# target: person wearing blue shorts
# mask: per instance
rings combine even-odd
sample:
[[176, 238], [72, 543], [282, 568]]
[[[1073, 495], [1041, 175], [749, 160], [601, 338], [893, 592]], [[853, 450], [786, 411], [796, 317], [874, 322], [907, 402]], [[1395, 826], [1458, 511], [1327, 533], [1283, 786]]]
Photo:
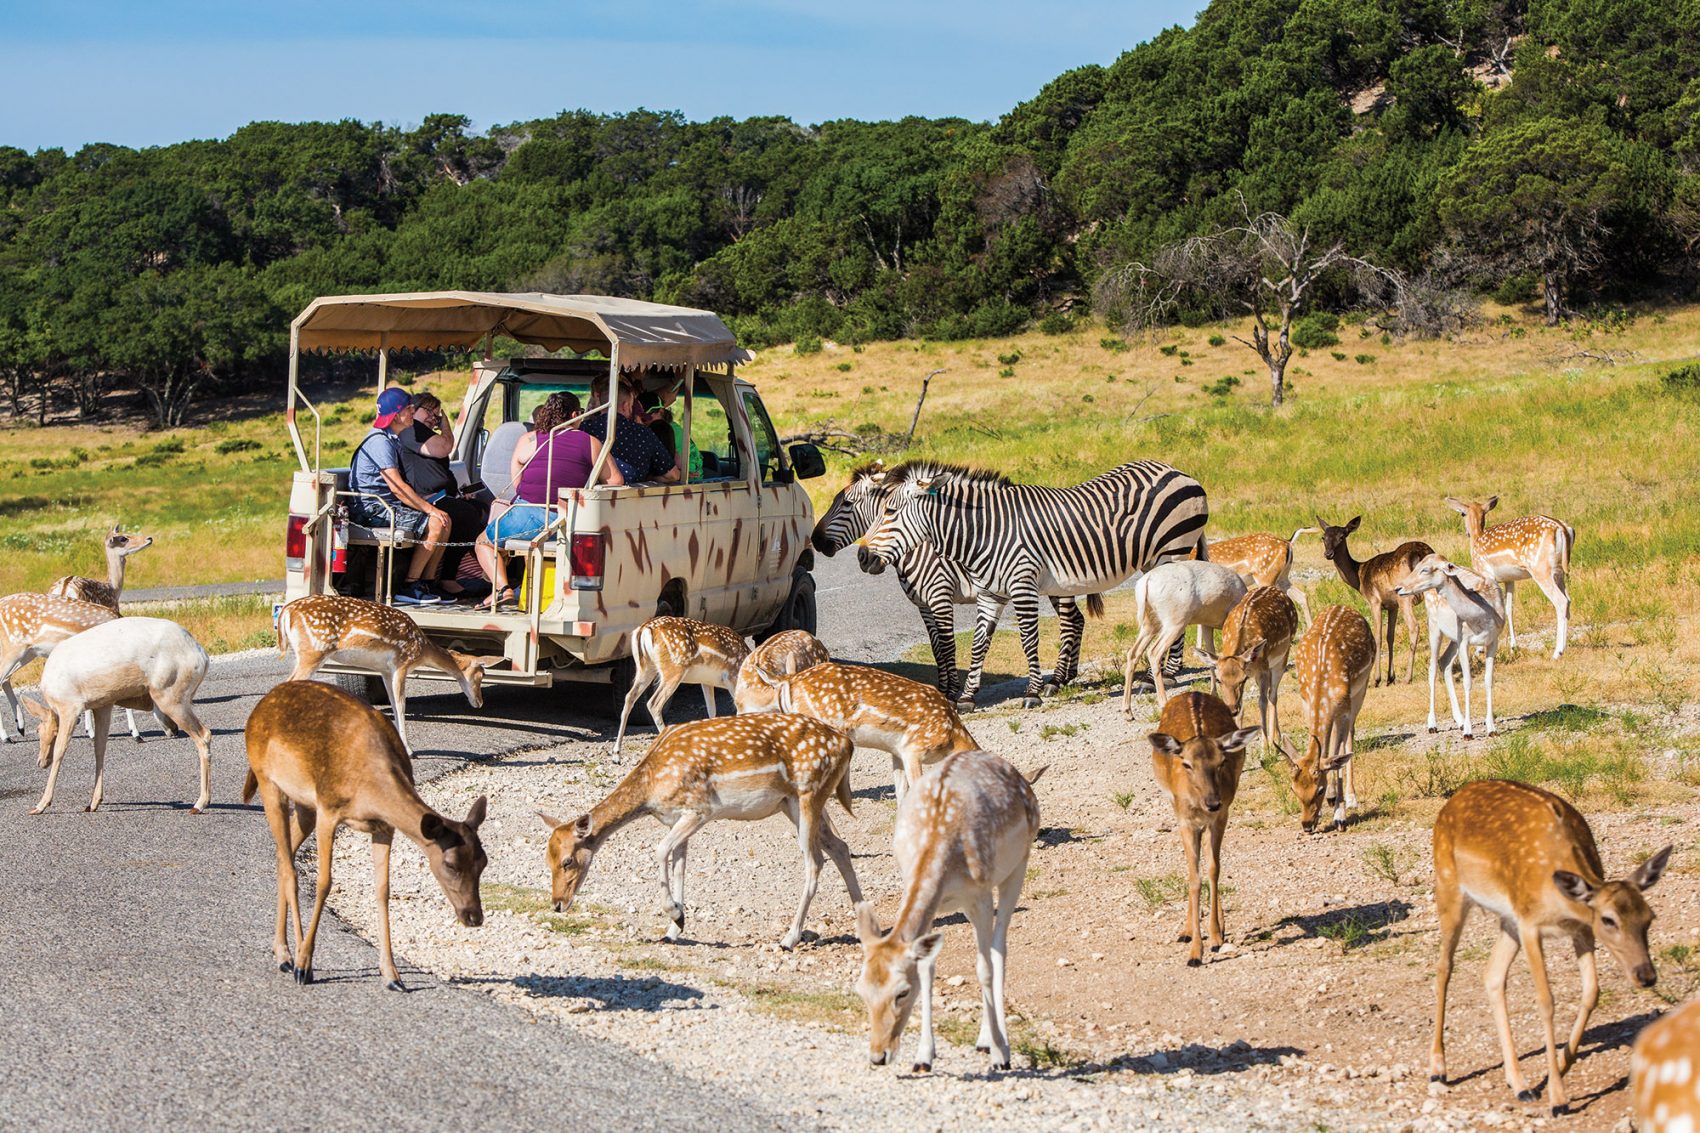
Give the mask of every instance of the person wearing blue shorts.
[[450, 524], [449, 515], [426, 500], [408, 482], [403, 472], [399, 434], [412, 427], [414, 412], [411, 396], [403, 389], [391, 386], [379, 393], [373, 427], [362, 440], [351, 461], [350, 488], [361, 495], [350, 501], [349, 510], [353, 522], [372, 528], [390, 528], [418, 540], [410, 557], [404, 583], [393, 592], [396, 605], [422, 605], [439, 603], [443, 599], [422, 578], [434, 577], [443, 555]]

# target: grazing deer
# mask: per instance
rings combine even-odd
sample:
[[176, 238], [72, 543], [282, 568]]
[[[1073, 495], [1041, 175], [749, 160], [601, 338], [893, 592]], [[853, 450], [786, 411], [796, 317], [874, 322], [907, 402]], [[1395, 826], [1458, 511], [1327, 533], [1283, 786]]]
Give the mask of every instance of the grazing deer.
[[[390, 848], [397, 830], [420, 846], [434, 875], [462, 924], [476, 928], [483, 923], [479, 879], [487, 860], [477, 832], [486, 815], [486, 798], [476, 798], [462, 822], [444, 817], [423, 802], [413, 784], [413, 766], [396, 730], [372, 707], [328, 684], [293, 679], [274, 688], [256, 705], [246, 724], [247, 773], [242, 796], [246, 804], [258, 790], [277, 849], [278, 887], [274, 959], [299, 984], [312, 983], [316, 934], [331, 886], [334, 837], [341, 824], [371, 835], [379, 935], [379, 970], [388, 990], [405, 991], [392, 954], [388, 911]], [[317, 882], [311, 918], [303, 936], [295, 855], [308, 836], [317, 833]], [[290, 916], [296, 928], [293, 953], [285, 936]]]
[[658, 732], [665, 727], [663, 713], [681, 683], [693, 683], [701, 685], [709, 718], [716, 717], [715, 688], [735, 692], [738, 672], [750, 649], [742, 634], [732, 628], [682, 617], [666, 616], [649, 619], [632, 632], [630, 650], [637, 669], [624, 703], [612, 754], [618, 763], [629, 714], [645, 690], [654, 682], [656, 687], [646, 706]]
[[781, 632], [752, 650], [739, 667], [733, 694], [736, 710], [740, 713], [777, 711], [779, 684], [789, 677], [814, 665], [830, 661], [830, 655], [818, 638], [806, 631], [793, 629]]
[[[1414, 664], [1417, 645], [1414, 599], [1397, 595], [1396, 588], [1420, 559], [1435, 552], [1430, 546], [1420, 541], [1406, 541], [1393, 550], [1360, 562], [1352, 557], [1346, 540], [1360, 526], [1361, 516], [1354, 517], [1343, 526], [1331, 526], [1317, 516], [1323, 536], [1325, 558], [1334, 563], [1342, 580], [1365, 600], [1369, 610], [1369, 619], [1374, 631], [1381, 634], [1377, 652], [1384, 648], [1386, 653], [1386, 684], [1393, 685], [1396, 635], [1396, 613], [1404, 619], [1410, 644], [1406, 681], [1414, 680]], [[1378, 671], [1374, 682], [1378, 688], [1384, 682]]]
[[1700, 1086], [1696, 1086], [1700, 1070], [1700, 999], [1694, 1000], [1646, 1026], [1635, 1039], [1630, 1062], [1630, 1093], [1638, 1131], [1642, 1133], [1691, 1133], [1700, 1127]]
[[1002, 758], [983, 751], [953, 753], [921, 778], [899, 808], [892, 847], [904, 880], [894, 927], [882, 936], [872, 903], [857, 904], [857, 929], [864, 957], [856, 988], [868, 1009], [870, 1029], [869, 1061], [878, 1067], [894, 1060], [913, 1006], [921, 1005], [921, 1038], [913, 1069], [928, 1073], [936, 1057], [931, 1007], [934, 966], [943, 935], [932, 929], [937, 916], [961, 910], [974, 926], [983, 1018], [975, 1049], [993, 1054], [992, 1069], [1009, 1070], [1010, 1055], [1005, 1004], [1005, 981], [1008, 928], [1017, 906], [1032, 843], [1040, 830], [1039, 808], [1029, 780]]
[[[1520, 946], [1526, 948], [1543, 1025], [1547, 1057], [1547, 1100], [1556, 1113], [1568, 1104], [1561, 1076], [1576, 1059], [1584, 1031], [1599, 994], [1594, 942], [1599, 938], [1641, 987], [1653, 987], [1657, 975], [1648, 948], [1648, 928], [1654, 916], [1642, 894], [1660, 879], [1673, 848], [1666, 845], [1623, 881], [1607, 881], [1591, 830], [1582, 815], [1563, 798], [1525, 783], [1488, 779], [1464, 785], [1442, 808], [1433, 831], [1435, 897], [1440, 927], [1440, 953], [1436, 977], [1436, 1015], [1430, 1067], [1430, 1081], [1446, 1081], [1444, 1038], [1446, 997], [1455, 951], [1470, 909], [1478, 905], [1499, 917], [1501, 933], [1486, 966], [1485, 988], [1498, 1028], [1507, 1083], [1520, 1101], [1534, 1101], [1539, 1095], [1526, 1086], [1511, 1033], [1505, 994], [1508, 973]], [[1544, 958], [1543, 929], [1566, 935], [1573, 944], [1580, 974], [1582, 1003], [1568, 1042], [1555, 1048], [1554, 1007]]]
[[[11, 683], [12, 676], [31, 659], [48, 656], [57, 645], [93, 626], [114, 620], [118, 616], [105, 607], [76, 599], [33, 593], [20, 593], [0, 598], [0, 689], [8, 703], [10, 715], [19, 732], [19, 739], [24, 738], [24, 709]], [[0, 737], [9, 743], [13, 738], [6, 729], [6, 713], [0, 713]]]
[[1298, 628], [1298, 612], [1289, 595], [1273, 585], [1253, 588], [1230, 612], [1224, 624], [1221, 651], [1211, 662], [1223, 703], [1236, 720], [1240, 717], [1245, 684], [1254, 677], [1257, 682], [1259, 717], [1265, 744], [1278, 749], [1281, 743], [1278, 715], [1278, 691]]
[[924, 765], [952, 753], [979, 748], [949, 699], [936, 688], [865, 665], [829, 662], [815, 665], [777, 684], [777, 702], [772, 710], [807, 716], [847, 735], [854, 744], [886, 751], [891, 755], [896, 798], [900, 803], [909, 787], [923, 775]]
[[397, 608], [340, 595], [328, 594], [299, 598], [282, 607], [277, 621], [279, 656], [293, 650], [297, 662], [288, 680], [305, 681], [327, 661], [333, 659], [373, 670], [384, 683], [403, 745], [411, 752], [406, 730], [406, 681], [418, 666], [436, 669], [455, 679], [473, 708], [481, 708], [484, 667], [501, 658], [472, 656], [440, 647], [431, 641], [411, 618]]
[[670, 920], [665, 939], [678, 940], [685, 923], [684, 889], [687, 840], [714, 819], [759, 820], [783, 811], [797, 829], [804, 860], [804, 878], [799, 908], [779, 946], [789, 951], [800, 941], [807, 912], [815, 893], [823, 851], [837, 866], [853, 902], [862, 900], [847, 845], [832, 828], [825, 806], [835, 796], [848, 812], [852, 803], [847, 771], [853, 748], [848, 738], [818, 722], [798, 716], [766, 714], [694, 721], [667, 729], [633, 770], [594, 809], [569, 822], [539, 814], [551, 832], [547, 849], [555, 911], [567, 912], [597, 850], [610, 834], [648, 813], [671, 828], [656, 849], [664, 908]]
[[1190, 942], [1187, 965], [1201, 965], [1204, 929], [1200, 922], [1200, 857], [1202, 837], [1208, 831], [1210, 847], [1210, 902], [1208, 928], [1211, 951], [1219, 949], [1224, 941], [1220, 892], [1221, 844], [1243, 768], [1245, 747], [1260, 731], [1255, 728], [1238, 729], [1234, 716], [1220, 699], [1206, 694], [1187, 691], [1165, 704], [1158, 731], [1150, 734], [1152, 767], [1158, 784], [1172, 799], [1187, 868], [1188, 906], [1179, 941]]
[[153, 538], [122, 533], [116, 524], [104, 538], [104, 547], [109, 573], [107, 582], [81, 576], [64, 576], [55, 581], [47, 590], [48, 595], [84, 600], [105, 607], [119, 614], [127, 558], [152, 545]]
[[1480, 504], [1446, 496], [1445, 502], [1463, 516], [1470, 543], [1472, 568], [1504, 587], [1505, 618], [1509, 648], [1516, 649], [1512, 612], [1516, 582], [1532, 579], [1553, 604], [1557, 618], [1556, 640], [1553, 659], [1561, 657], [1566, 647], [1570, 604], [1567, 588], [1571, 554], [1575, 539], [1574, 527], [1546, 515], [1532, 515], [1484, 528], [1485, 515], [1499, 503], [1497, 495]]
[[1319, 532], [1317, 527], [1301, 527], [1286, 541], [1276, 535], [1265, 533], [1253, 533], [1208, 543], [1207, 560], [1228, 567], [1240, 576], [1248, 589], [1260, 586], [1274, 586], [1293, 601], [1302, 613], [1305, 624], [1310, 624], [1311, 617], [1305, 592], [1291, 582], [1290, 573], [1297, 539], [1304, 534]]
[[1294, 653], [1297, 681], [1310, 735], [1306, 756], [1298, 761], [1283, 747], [1279, 749], [1289, 765], [1293, 788], [1301, 806], [1301, 824], [1306, 833], [1314, 831], [1325, 795], [1334, 806], [1333, 824], [1336, 830], [1344, 829], [1347, 809], [1357, 806], [1354, 763], [1355, 723], [1377, 661], [1377, 649], [1367, 621], [1355, 611], [1342, 606], [1327, 606], [1298, 642]]
[[114, 706], [159, 712], [193, 738], [200, 757], [200, 793], [190, 812], [199, 815], [210, 802], [210, 732], [196, 716], [192, 701], [208, 671], [208, 654], [182, 626], [162, 618], [120, 617], [88, 628], [56, 646], [46, 661], [38, 688], [47, 706], [24, 702], [38, 721], [41, 768], [51, 768], [43, 795], [31, 814], [43, 813], [51, 803], [62, 763], [78, 716], [92, 711], [95, 779], [88, 811], [97, 810], [102, 800], [105, 751]]
[[1123, 703], [1124, 715], [1132, 721], [1132, 679], [1139, 658], [1143, 657], [1149, 668], [1159, 708], [1168, 699], [1160, 658], [1183, 640], [1187, 626], [1200, 625], [1198, 651], [1209, 659], [1215, 657], [1214, 630], [1222, 626], [1231, 610], [1245, 595], [1246, 585], [1234, 571], [1213, 561], [1177, 560], [1160, 564], [1139, 577], [1134, 587], [1136, 620], [1141, 634], [1125, 656]]
[[[1493, 676], [1500, 631], [1506, 620], [1499, 587], [1493, 581], [1433, 554], [1422, 559], [1396, 591], [1403, 596], [1421, 594], [1425, 602], [1429, 632], [1429, 712], [1427, 726], [1429, 733], [1438, 732], [1435, 710], [1437, 664], [1444, 673], [1454, 722], [1461, 724], [1464, 739], [1472, 739], [1470, 648], [1480, 646], [1484, 651], [1484, 683], [1486, 699], [1486, 735], [1495, 735], [1493, 708]], [[1455, 657], [1462, 674], [1464, 700], [1462, 716], [1452, 678], [1452, 664]]]

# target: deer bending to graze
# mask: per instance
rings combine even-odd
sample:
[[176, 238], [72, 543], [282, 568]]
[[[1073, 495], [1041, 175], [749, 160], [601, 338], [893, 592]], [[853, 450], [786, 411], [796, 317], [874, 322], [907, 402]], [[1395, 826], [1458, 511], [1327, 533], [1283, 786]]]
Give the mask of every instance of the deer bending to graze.
[[[246, 804], [258, 791], [277, 850], [278, 886], [274, 956], [279, 968], [300, 984], [312, 983], [315, 939], [331, 885], [334, 838], [341, 824], [371, 835], [379, 935], [379, 970], [388, 990], [405, 991], [393, 958], [388, 914], [390, 849], [397, 830], [423, 849], [428, 865], [462, 924], [476, 928], [483, 923], [479, 879], [487, 860], [477, 832], [486, 815], [486, 798], [476, 798], [462, 822], [444, 817], [423, 802], [413, 784], [413, 765], [396, 731], [375, 709], [343, 691], [319, 682], [291, 680], [274, 688], [256, 706], [245, 725], [248, 766], [242, 797]], [[317, 833], [317, 881], [311, 918], [303, 936], [295, 855], [308, 836]], [[296, 928], [293, 953], [286, 936], [290, 916]]]
[[1201, 965], [1205, 927], [1200, 924], [1200, 857], [1202, 837], [1208, 832], [1210, 851], [1210, 901], [1208, 931], [1211, 952], [1224, 943], [1220, 889], [1221, 849], [1224, 833], [1243, 768], [1245, 746], [1260, 732], [1257, 728], [1238, 729], [1233, 713], [1216, 696], [1186, 691], [1165, 704], [1158, 731], [1150, 734], [1152, 767], [1158, 784], [1172, 799], [1187, 869], [1188, 905], [1179, 940], [1190, 943], [1187, 965]]
[[806, 669], [778, 685], [775, 710], [809, 717], [847, 735], [854, 744], [885, 751], [891, 754], [896, 798], [901, 802], [908, 788], [922, 776], [925, 765], [953, 753], [979, 748], [949, 700], [935, 688], [865, 665], [826, 662]]
[[1558, 659], [1566, 649], [1570, 603], [1567, 586], [1575, 534], [1573, 526], [1546, 515], [1529, 515], [1490, 527], [1484, 527], [1486, 513], [1498, 505], [1497, 495], [1480, 504], [1446, 496], [1445, 502], [1463, 516], [1470, 541], [1472, 569], [1504, 587], [1504, 607], [1508, 644], [1515, 651], [1516, 645], [1512, 613], [1516, 582], [1532, 579], [1553, 604], [1557, 618], [1556, 640], [1553, 658]]
[[1367, 621], [1355, 611], [1341, 606], [1327, 606], [1297, 643], [1294, 653], [1297, 683], [1311, 739], [1305, 756], [1296, 760], [1284, 746], [1278, 748], [1289, 765], [1293, 788], [1301, 807], [1301, 827], [1309, 834], [1318, 822], [1324, 797], [1334, 805], [1333, 824], [1336, 830], [1344, 829], [1347, 810], [1357, 805], [1355, 786], [1355, 723], [1377, 662], [1375, 643]]
[[1246, 594], [1245, 584], [1233, 570], [1210, 561], [1180, 560], [1159, 564], [1137, 579], [1134, 589], [1135, 615], [1140, 632], [1137, 641], [1126, 653], [1124, 671], [1123, 711], [1132, 720], [1132, 680], [1138, 660], [1144, 658], [1151, 674], [1157, 703], [1160, 708], [1168, 698], [1160, 658], [1184, 638], [1187, 626], [1199, 625], [1199, 652], [1208, 658], [1215, 657], [1214, 631], [1223, 625], [1232, 609]]
[[1700, 1066], [1700, 999], [1695, 999], [1646, 1026], [1635, 1039], [1630, 1062], [1630, 1096], [1639, 1133], [1691, 1133], [1700, 1128], [1700, 1088], [1696, 1084]]
[[658, 733], [665, 727], [663, 712], [682, 682], [701, 685], [709, 718], [716, 717], [715, 688], [735, 692], [739, 670], [750, 650], [742, 634], [728, 627], [683, 617], [666, 616], [649, 619], [632, 632], [630, 651], [637, 670], [625, 699], [613, 751], [615, 762], [619, 762], [629, 714], [645, 690], [654, 682], [656, 687], [646, 706]]
[[834, 831], [824, 808], [835, 796], [848, 812], [853, 806], [847, 772], [853, 748], [849, 738], [816, 721], [793, 715], [763, 714], [694, 721], [667, 729], [633, 770], [591, 811], [567, 822], [539, 814], [551, 831], [547, 848], [554, 910], [567, 912], [597, 850], [608, 836], [642, 815], [651, 815], [670, 828], [656, 850], [664, 908], [670, 921], [665, 939], [678, 940], [685, 923], [684, 887], [688, 839], [714, 819], [760, 820], [782, 811], [796, 827], [804, 861], [803, 891], [794, 920], [779, 945], [789, 951], [800, 941], [807, 912], [816, 891], [823, 853], [834, 860], [853, 902], [862, 900], [847, 844]]
[[399, 609], [346, 596], [329, 594], [301, 597], [282, 607], [278, 620], [278, 646], [280, 657], [293, 649], [297, 661], [289, 679], [298, 682], [310, 678], [326, 661], [335, 660], [373, 670], [383, 682], [393, 709], [396, 728], [404, 746], [411, 752], [406, 729], [406, 684], [409, 675], [418, 667], [434, 668], [455, 679], [473, 708], [483, 707], [482, 687], [485, 664], [502, 660], [498, 657], [476, 657], [443, 648], [430, 640], [412, 619]]
[[[1386, 684], [1393, 685], [1396, 633], [1396, 615], [1403, 617], [1410, 643], [1406, 682], [1413, 681], [1417, 640], [1414, 598], [1398, 596], [1396, 588], [1422, 558], [1435, 553], [1432, 547], [1420, 541], [1407, 541], [1390, 551], [1361, 562], [1354, 560], [1347, 544], [1348, 537], [1360, 526], [1361, 516], [1355, 517], [1342, 526], [1330, 525], [1317, 516], [1323, 535], [1325, 558], [1334, 563], [1342, 580], [1366, 601], [1373, 630], [1381, 635], [1378, 649], [1386, 652]], [[1374, 682], [1378, 687], [1384, 682], [1378, 670]]]
[[48, 808], [77, 717], [92, 711], [95, 781], [88, 811], [98, 810], [103, 796], [105, 750], [114, 706], [159, 712], [193, 738], [200, 757], [200, 792], [190, 812], [199, 815], [210, 802], [210, 732], [193, 711], [193, 699], [205, 677], [209, 665], [207, 653], [182, 626], [162, 618], [120, 617], [91, 627], [55, 646], [44, 667], [38, 689], [47, 705], [25, 702], [38, 721], [41, 767], [51, 767], [44, 792], [32, 815]]
[[9, 712], [0, 712], [0, 738], [10, 743], [13, 738], [6, 729], [6, 716], [10, 715], [21, 739], [25, 738], [24, 709], [11, 683], [12, 676], [30, 660], [48, 656], [56, 646], [91, 627], [115, 620], [117, 615], [108, 608], [77, 599], [50, 596], [36, 593], [19, 593], [0, 598], [0, 690], [8, 701]]
[[1240, 719], [1245, 684], [1256, 678], [1260, 723], [1266, 746], [1280, 748], [1281, 742], [1278, 715], [1278, 691], [1298, 628], [1298, 611], [1288, 595], [1272, 585], [1253, 588], [1230, 612], [1224, 624], [1220, 654], [1210, 661], [1219, 686], [1222, 701], [1234, 718]]
[[780, 684], [787, 678], [812, 666], [830, 661], [830, 654], [818, 639], [807, 631], [794, 629], [781, 632], [753, 649], [739, 667], [733, 694], [736, 711], [742, 714], [777, 711]]
[[1032, 843], [1040, 830], [1039, 808], [1029, 780], [1002, 758], [979, 750], [952, 754], [921, 778], [899, 808], [892, 848], [904, 880], [893, 929], [881, 935], [872, 903], [857, 904], [857, 930], [865, 958], [855, 987], [869, 1010], [871, 1064], [878, 1066], [894, 1060], [910, 1013], [918, 1001], [921, 1007], [921, 1038], [913, 1069], [929, 1072], [936, 1057], [931, 1007], [934, 965], [943, 935], [932, 927], [937, 916], [961, 910], [974, 926], [983, 1018], [975, 1049], [993, 1054], [992, 1069], [1009, 1070], [1010, 1055], [1005, 1004], [1005, 981], [1008, 928], [1017, 906]]
[[1275, 587], [1295, 603], [1302, 613], [1305, 625], [1312, 621], [1305, 592], [1291, 582], [1290, 573], [1297, 539], [1305, 534], [1319, 532], [1317, 527], [1300, 527], [1285, 541], [1275, 534], [1253, 533], [1208, 543], [1207, 550], [1208, 560], [1228, 567], [1240, 575], [1248, 590], [1260, 586]]
[[[1594, 839], [1585, 818], [1562, 798], [1528, 784], [1488, 779], [1464, 785], [1442, 808], [1433, 833], [1435, 896], [1440, 926], [1440, 953], [1436, 976], [1436, 1015], [1430, 1067], [1430, 1081], [1446, 1081], [1444, 1038], [1447, 990], [1455, 951], [1470, 909], [1478, 905], [1499, 917], [1501, 932], [1483, 976], [1499, 1034], [1507, 1083], [1520, 1101], [1533, 1101], [1540, 1095], [1526, 1086], [1510, 1028], [1505, 992], [1508, 973], [1520, 946], [1526, 948], [1543, 1025], [1547, 1060], [1547, 1099], [1555, 1114], [1568, 1105], [1562, 1075], [1576, 1059], [1586, 1024], [1599, 996], [1595, 941], [1600, 939], [1641, 987], [1652, 987], [1657, 979], [1646, 937], [1653, 915], [1642, 894], [1660, 879], [1673, 849], [1666, 845], [1623, 881], [1607, 881]], [[1554, 1006], [1544, 957], [1543, 929], [1569, 936], [1575, 951], [1581, 980], [1581, 1006], [1567, 1043], [1555, 1047]]]
[[55, 581], [47, 590], [48, 595], [82, 600], [106, 607], [114, 613], [120, 613], [120, 601], [123, 589], [127, 558], [150, 546], [154, 540], [150, 537], [123, 533], [116, 524], [104, 538], [104, 547], [109, 573], [107, 582], [83, 576], [64, 576]]
[[[1486, 735], [1495, 735], [1493, 708], [1493, 673], [1501, 628], [1506, 620], [1499, 586], [1492, 581], [1433, 554], [1422, 559], [1397, 591], [1401, 596], [1423, 595], [1429, 629], [1429, 709], [1427, 728], [1430, 733], [1438, 732], [1435, 710], [1437, 665], [1444, 672], [1453, 718], [1462, 728], [1464, 739], [1472, 739], [1470, 649], [1479, 646], [1484, 650], [1484, 684], [1486, 700]], [[1455, 657], [1462, 675], [1464, 698], [1462, 715], [1454, 686], [1451, 668]]]

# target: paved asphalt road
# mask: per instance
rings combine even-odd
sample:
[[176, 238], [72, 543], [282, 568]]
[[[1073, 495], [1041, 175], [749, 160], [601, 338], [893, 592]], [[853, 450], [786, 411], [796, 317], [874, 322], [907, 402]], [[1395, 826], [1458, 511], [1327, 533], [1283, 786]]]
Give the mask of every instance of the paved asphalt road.
[[[214, 734], [213, 807], [202, 817], [186, 813], [198, 778], [192, 743], [152, 735], [140, 748], [120, 733], [109, 745], [105, 803], [96, 815], [80, 813], [93, 783], [90, 741], [73, 742], [51, 811], [28, 817], [43, 784], [33, 737], [0, 750], [0, 1129], [337, 1128], [644, 1129], [774, 1127], [781, 1122], [554, 1022], [540, 1022], [479, 992], [442, 984], [400, 960], [410, 995], [382, 991], [373, 947], [332, 917], [322, 926], [313, 987], [299, 988], [273, 969], [270, 948], [275, 892], [274, 851], [260, 809], [236, 804], [245, 765], [240, 729], [255, 701], [286, 674], [286, 664], [269, 653], [217, 660], [196, 704]], [[478, 716], [456, 695], [423, 695], [432, 685], [416, 682], [409, 713], [423, 780], [454, 770], [469, 752], [487, 755], [609, 732], [609, 722], [573, 711], [574, 686], [553, 690], [491, 689]], [[843, 555], [818, 567], [820, 634], [840, 658], [889, 659], [920, 637], [920, 621], [889, 575], [869, 579]], [[673, 711], [683, 714], [696, 700], [680, 696]]]

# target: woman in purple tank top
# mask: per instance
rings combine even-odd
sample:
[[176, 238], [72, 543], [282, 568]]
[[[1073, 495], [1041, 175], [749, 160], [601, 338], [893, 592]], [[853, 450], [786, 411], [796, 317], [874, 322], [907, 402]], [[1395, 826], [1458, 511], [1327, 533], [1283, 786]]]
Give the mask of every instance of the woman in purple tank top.
[[[532, 540], [556, 518], [552, 510], [561, 489], [586, 487], [602, 448], [600, 441], [584, 432], [576, 425], [561, 427], [582, 412], [578, 397], [568, 391], [553, 392], [534, 414], [535, 429], [520, 440], [513, 455], [510, 475], [515, 491], [514, 499], [493, 503], [490, 522], [476, 544], [475, 553], [495, 587], [493, 603], [512, 602], [513, 596], [506, 577], [505, 556], [497, 552], [504, 540]], [[599, 482], [612, 486], [622, 485], [625, 481], [614, 461], [609, 460], [601, 473]]]

